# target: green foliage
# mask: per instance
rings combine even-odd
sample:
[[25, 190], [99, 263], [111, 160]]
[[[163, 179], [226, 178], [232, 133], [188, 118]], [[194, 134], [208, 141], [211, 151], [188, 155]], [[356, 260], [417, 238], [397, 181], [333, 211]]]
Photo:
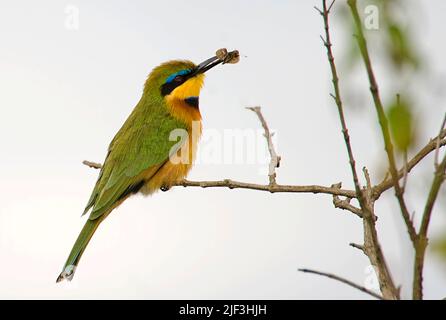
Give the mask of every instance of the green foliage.
[[398, 151], [402, 152], [406, 152], [414, 142], [413, 121], [413, 117], [411, 108], [408, 102], [398, 97], [396, 102], [390, 106], [387, 110], [387, 114], [394, 143]]
[[409, 33], [397, 24], [391, 23], [387, 29], [387, 47], [388, 55], [391, 60], [393, 65], [399, 68], [403, 67], [405, 65], [409, 65], [417, 69], [419, 62], [417, 55], [412, 47], [410, 38]]
[[[379, 48], [379, 54], [393, 67], [399, 70], [406, 66], [413, 67], [415, 70], [420, 64], [420, 59], [412, 32], [413, 26], [407, 23], [407, 21], [397, 17], [403, 13], [408, 16], [410, 8], [404, 1], [398, 0], [365, 0], [358, 2], [360, 15], [363, 22], [366, 20], [368, 14], [364, 9], [371, 5], [378, 9], [377, 23], [378, 21], [377, 29], [368, 29], [364, 26], [365, 37], [369, 43], [369, 47]], [[349, 44], [347, 64], [351, 66], [361, 62], [360, 56], [357, 49], [356, 40], [352, 38]], [[349, 24], [347, 30], [352, 30], [355, 35], [357, 32], [356, 27], [351, 21], [346, 5], [339, 10], [339, 15], [345, 24]]]
[[432, 247], [435, 253], [436, 253], [444, 259], [446, 260], [446, 236], [443, 236], [443, 238], [441, 238], [435, 241], [434, 242]]

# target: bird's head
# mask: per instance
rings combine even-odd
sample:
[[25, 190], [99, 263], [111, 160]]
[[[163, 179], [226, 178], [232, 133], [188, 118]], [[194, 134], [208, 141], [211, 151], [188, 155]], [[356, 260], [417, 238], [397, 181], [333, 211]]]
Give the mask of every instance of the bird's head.
[[186, 60], [175, 60], [164, 63], [154, 69], [150, 74], [146, 82], [145, 90], [149, 91], [164, 99], [169, 104], [180, 102], [184, 102], [193, 107], [198, 108], [198, 99], [200, 91], [204, 81], [204, 73], [208, 70], [222, 62], [220, 59], [215, 56], [198, 65]]

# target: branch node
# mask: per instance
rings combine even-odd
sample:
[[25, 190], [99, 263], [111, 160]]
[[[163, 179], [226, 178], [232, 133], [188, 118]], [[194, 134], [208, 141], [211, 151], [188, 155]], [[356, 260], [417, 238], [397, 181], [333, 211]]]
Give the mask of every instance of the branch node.
[[349, 245], [352, 247], [362, 251], [364, 254], [365, 252], [365, 250], [364, 245], [360, 245], [355, 243], [350, 243]]
[[82, 163], [87, 166], [91, 168], [97, 169], [101, 169], [102, 167], [103, 166], [99, 163], [89, 161], [85, 160]]
[[[340, 197], [336, 195], [333, 195], [333, 204], [335, 208], [339, 208], [340, 209], [349, 211], [353, 213], [359, 217], [362, 218], [362, 210], [350, 204], [350, 202], [352, 198], [351, 197], [347, 197], [344, 199], [340, 199]], [[339, 182], [340, 183], [332, 184], [332, 188], [340, 189], [342, 184]]]

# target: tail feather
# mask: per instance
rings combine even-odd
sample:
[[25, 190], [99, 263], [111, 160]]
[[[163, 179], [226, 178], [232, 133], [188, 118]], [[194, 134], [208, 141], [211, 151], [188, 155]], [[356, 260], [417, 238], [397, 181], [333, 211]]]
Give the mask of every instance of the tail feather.
[[103, 219], [101, 216], [100, 218], [93, 220], [88, 219], [78, 237], [75, 243], [65, 264], [63, 270], [57, 278], [56, 282], [60, 282], [65, 279], [71, 281], [73, 277], [80, 259], [85, 249], [93, 235], [96, 230]]

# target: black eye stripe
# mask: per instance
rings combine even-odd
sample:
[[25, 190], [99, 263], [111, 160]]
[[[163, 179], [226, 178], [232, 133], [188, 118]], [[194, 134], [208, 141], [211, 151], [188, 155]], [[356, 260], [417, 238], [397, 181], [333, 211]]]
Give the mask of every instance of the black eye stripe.
[[165, 82], [161, 87], [161, 94], [164, 96], [170, 94], [174, 89], [182, 84], [190, 78], [192, 76], [189, 74], [185, 74], [183, 75], [178, 75], [169, 81]]
[[168, 83], [166, 83], [161, 86], [161, 94], [164, 96], [170, 94], [176, 87], [180, 85], [180, 84], [174, 81]]

